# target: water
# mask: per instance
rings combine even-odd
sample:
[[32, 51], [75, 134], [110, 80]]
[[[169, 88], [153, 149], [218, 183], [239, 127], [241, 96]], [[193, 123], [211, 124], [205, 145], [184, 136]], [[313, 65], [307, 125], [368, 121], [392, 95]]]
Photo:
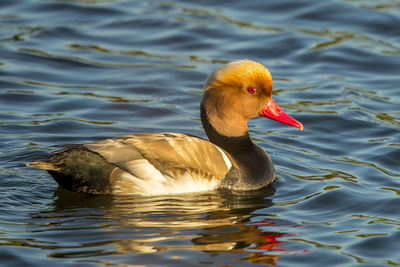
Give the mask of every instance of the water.
[[[400, 1], [349, 0], [335, 1], [155, 1], [83, 0], [68, 1], [1, 0], [0, 5], [0, 203], [0, 254], [2, 266], [174, 266], [260, 266], [265, 264], [287, 266], [371, 266], [400, 265], [400, 171], [399, 167], [400, 151]], [[268, 151], [275, 163], [278, 179], [273, 185], [257, 193], [237, 195], [212, 193], [151, 197], [120, 197], [84, 195], [61, 190], [46, 172], [26, 167], [25, 162], [41, 157], [54, 150], [53, 145], [84, 142], [131, 133], [173, 131], [205, 136], [200, 125], [198, 110], [202, 85], [210, 71], [224, 63], [243, 58], [255, 59], [268, 66], [274, 78], [274, 99], [290, 114], [304, 124], [303, 132], [270, 120], [257, 119], [250, 122], [251, 133], [258, 144]]]

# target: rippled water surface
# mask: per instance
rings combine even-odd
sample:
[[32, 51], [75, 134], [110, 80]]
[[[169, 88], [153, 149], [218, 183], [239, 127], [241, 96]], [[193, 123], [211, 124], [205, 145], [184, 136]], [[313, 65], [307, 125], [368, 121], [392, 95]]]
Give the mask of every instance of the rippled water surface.
[[[152, 1], [86, 0], [64, 1], [48, 0], [1, 0], [0, 5], [0, 255], [2, 266], [206, 266], [244, 266], [271, 265], [294, 266], [360, 265], [367, 266], [400, 265], [400, 29], [400, 1], [355, 0], [319, 1], [299, 0], [267, 1]], [[209, 73], [224, 63], [243, 58], [255, 59], [268, 66], [274, 78], [274, 98], [286, 111], [304, 124], [304, 132], [266, 119], [252, 120], [249, 125], [253, 139], [271, 155], [279, 177], [271, 186], [259, 192], [234, 195], [213, 192], [177, 196], [135, 197], [93, 196], [69, 192], [59, 188], [46, 172], [26, 167], [25, 162], [44, 156], [55, 149], [52, 145], [83, 142], [138, 132], [183, 132], [205, 137], [199, 119], [199, 104], [203, 83]]]

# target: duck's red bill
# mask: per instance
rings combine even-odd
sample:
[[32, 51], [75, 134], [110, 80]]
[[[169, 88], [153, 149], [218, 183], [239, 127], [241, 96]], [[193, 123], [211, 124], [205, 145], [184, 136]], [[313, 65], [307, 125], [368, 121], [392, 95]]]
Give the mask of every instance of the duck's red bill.
[[263, 107], [259, 113], [259, 115], [271, 119], [284, 123], [297, 127], [301, 130], [303, 130], [303, 125], [298, 121], [286, 114], [272, 98], [271, 98], [269, 102]]

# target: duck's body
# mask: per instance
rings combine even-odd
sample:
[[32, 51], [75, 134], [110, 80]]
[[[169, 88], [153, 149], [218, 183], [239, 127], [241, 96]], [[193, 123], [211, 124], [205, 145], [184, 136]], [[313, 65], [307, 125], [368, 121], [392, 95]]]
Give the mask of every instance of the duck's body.
[[271, 98], [272, 80], [268, 70], [260, 64], [249, 60], [244, 60], [231, 63], [214, 72], [207, 81], [201, 105], [201, 119], [209, 141], [193, 136], [174, 133], [142, 134], [130, 135], [113, 139], [107, 139], [96, 142], [70, 146], [60, 151], [53, 153], [49, 157], [28, 163], [29, 166], [47, 170], [61, 187], [74, 191], [95, 194], [115, 194], [124, 195], [129, 194], [154, 195], [212, 190], [223, 188], [231, 190], [252, 190], [261, 188], [272, 182], [275, 177], [273, 164], [267, 153], [253, 142], [248, 133], [247, 120], [261, 115], [293, 125], [302, 129], [302, 125], [284, 113]]

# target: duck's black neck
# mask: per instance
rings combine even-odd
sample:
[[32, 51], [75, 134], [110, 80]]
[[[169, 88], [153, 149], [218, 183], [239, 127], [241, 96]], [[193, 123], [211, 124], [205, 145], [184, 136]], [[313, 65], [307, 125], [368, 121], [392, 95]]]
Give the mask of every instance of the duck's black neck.
[[205, 110], [204, 105], [201, 105], [201, 120], [205, 131], [210, 141], [215, 144], [224, 149], [231, 154], [234, 155], [242, 151], [247, 148], [256, 145], [252, 141], [250, 137], [248, 132], [241, 136], [235, 137], [230, 137], [223, 135], [216, 131], [210, 122]]
[[230, 154], [236, 162], [239, 168], [240, 174], [240, 179], [239, 183], [251, 187], [247, 189], [253, 189], [258, 188], [271, 182], [275, 177], [273, 164], [268, 154], [261, 148], [252, 141], [248, 132], [241, 136], [230, 137], [222, 135], [216, 131], [212, 124], [211, 124], [206, 112], [204, 105], [202, 104], [200, 109], [201, 111], [201, 120], [205, 131], [210, 141], [218, 146], [222, 148]]

